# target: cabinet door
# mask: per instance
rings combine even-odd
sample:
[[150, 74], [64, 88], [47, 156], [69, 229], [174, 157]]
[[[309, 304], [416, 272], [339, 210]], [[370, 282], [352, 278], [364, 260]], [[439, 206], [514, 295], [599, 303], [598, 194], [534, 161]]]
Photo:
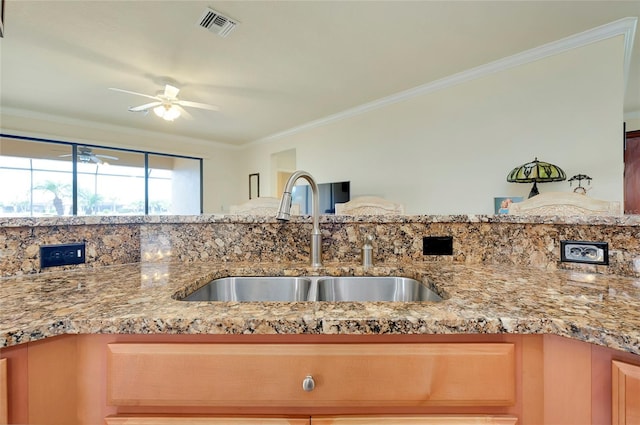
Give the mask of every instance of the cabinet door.
[[252, 418], [224, 417], [196, 417], [144, 416], [117, 416], [105, 418], [105, 425], [310, 425], [310, 418], [262, 418], [256, 417]]
[[625, 363], [617, 361], [612, 361], [612, 425], [633, 425], [640, 424], [640, 366]]
[[504, 343], [369, 344], [119, 344], [108, 345], [108, 400], [111, 405], [128, 406], [270, 406], [304, 407], [341, 406], [355, 407], [382, 406], [510, 406], [515, 401], [515, 367], [514, 344]]
[[8, 393], [7, 370], [7, 359], [0, 359], [0, 425], [8, 424]]
[[312, 417], [312, 425], [517, 425], [517, 418], [512, 416], [461, 415], [429, 415], [427, 416], [369, 416], [347, 417]]

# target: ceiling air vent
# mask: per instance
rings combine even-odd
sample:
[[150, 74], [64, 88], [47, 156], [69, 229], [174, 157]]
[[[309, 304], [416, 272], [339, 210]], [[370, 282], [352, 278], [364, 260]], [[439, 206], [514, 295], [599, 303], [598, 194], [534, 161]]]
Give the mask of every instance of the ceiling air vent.
[[238, 22], [221, 14], [213, 9], [207, 8], [204, 12], [199, 21], [199, 26], [200, 26], [224, 38], [228, 36], [231, 31], [233, 31], [238, 24]]

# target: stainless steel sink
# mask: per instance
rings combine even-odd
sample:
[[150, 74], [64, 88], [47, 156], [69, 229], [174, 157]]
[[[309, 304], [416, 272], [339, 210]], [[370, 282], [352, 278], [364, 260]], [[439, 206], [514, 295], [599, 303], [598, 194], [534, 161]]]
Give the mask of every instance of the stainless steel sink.
[[311, 279], [299, 277], [228, 277], [214, 280], [182, 299], [184, 301], [244, 301], [248, 302], [271, 301], [306, 301], [311, 284]]
[[317, 301], [354, 301], [365, 302], [386, 301], [399, 302], [428, 301], [435, 302], [443, 300], [439, 295], [420, 282], [410, 278], [386, 276], [382, 277], [329, 277], [317, 279]]
[[268, 276], [266, 277], [230, 277], [215, 279], [183, 298], [182, 301], [230, 301], [253, 302], [273, 301], [284, 302], [329, 301], [337, 302], [344, 301], [369, 302], [380, 301], [403, 302], [415, 302], [426, 301], [435, 302], [443, 300], [439, 295], [420, 282], [411, 278], [389, 276], [379, 277], [370, 276], [352, 277], [332, 277], [326, 276], [300, 277]]

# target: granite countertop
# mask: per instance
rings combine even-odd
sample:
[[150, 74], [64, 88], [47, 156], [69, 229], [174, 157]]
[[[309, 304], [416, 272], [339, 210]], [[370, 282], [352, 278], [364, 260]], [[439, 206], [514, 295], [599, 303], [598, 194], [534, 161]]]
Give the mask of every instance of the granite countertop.
[[426, 282], [446, 299], [438, 303], [366, 303], [300, 302], [296, 303], [184, 302], [176, 299], [216, 277], [262, 275], [364, 275], [364, 269], [355, 265], [329, 265], [317, 271], [300, 264], [178, 263], [143, 263], [3, 278], [0, 282], [0, 348], [63, 334], [97, 333], [178, 334], [425, 334], [498, 333], [551, 334], [568, 337], [640, 355], [640, 279], [569, 271], [549, 271], [511, 267], [437, 262], [387, 266], [379, 265], [367, 271], [366, 275], [396, 275], [415, 278]]
[[[640, 227], [640, 215], [583, 216], [564, 216], [546, 215], [542, 216], [501, 214], [497, 215], [475, 214], [431, 215], [397, 215], [357, 216], [322, 214], [319, 219], [320, 223], [415, 223], [510, 223], [543, 224], [598, 225]], [[73, 216], [39, 217], [0, 217], [0, 228], [63, 226], [98, 225], [155, 224], [187, 224], [220, 223], [279, 223], [275, 216], [262, 216], [223, 214], [180, 215], [113, 216]], [[291, 216], [291, 222], [312, 222], [312, 217], [307, 215], [298, 216]]]

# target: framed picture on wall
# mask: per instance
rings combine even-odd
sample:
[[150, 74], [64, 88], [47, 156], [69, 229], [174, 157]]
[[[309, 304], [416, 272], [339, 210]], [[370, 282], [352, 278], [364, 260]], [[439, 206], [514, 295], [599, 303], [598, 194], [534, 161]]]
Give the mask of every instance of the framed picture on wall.
[[494, 197], [494, 214], [507, 214], [509, 207], [512, 203], [521, 202], [523, 199], [523, 197]]
[[5, 0], [0, 0], [0, 37], [4, 37], [4, 14], [5, 4]]
[[260, 184], [260, 180], [259, 173], [254, 173], [249, 175], [249, 199], [259, 198], [260, 194], [260, 190], [259, 188]]

